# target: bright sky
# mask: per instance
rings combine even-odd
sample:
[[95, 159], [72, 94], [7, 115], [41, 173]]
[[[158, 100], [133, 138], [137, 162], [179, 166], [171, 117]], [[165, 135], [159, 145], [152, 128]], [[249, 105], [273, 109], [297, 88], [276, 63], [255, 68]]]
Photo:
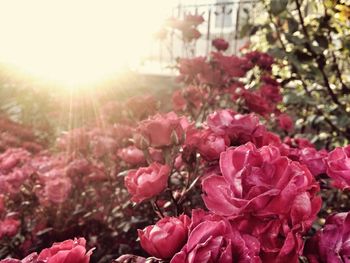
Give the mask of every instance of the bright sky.
[[171, 8], [179, 2], [175, 0], [42, 0], [0, 0], [0, 63], [9, 63], [24, 71], [39, 77], [71, 85], [82, 84], [97, 80], [119, 71], [125, 67], [131, 67], [138, 63], [141, 57], [147, 55], [152, 47], [152, 33], [158, 30], [162, 22], [171, 12]]

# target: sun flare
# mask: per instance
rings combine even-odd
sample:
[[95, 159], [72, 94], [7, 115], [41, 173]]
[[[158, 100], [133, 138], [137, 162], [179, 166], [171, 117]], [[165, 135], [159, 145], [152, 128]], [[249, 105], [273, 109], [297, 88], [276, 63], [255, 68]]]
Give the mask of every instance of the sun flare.
[[147, 56], [155, 44], [151, 34], [159, 29], [163, 20], [168, 16], [175, 1], [165, 1], [157, 0], [145, 1], [93, 0], [89, 1], [83, 0], [33, 0], [29, 1], [11, 0], [0, 0], [0, 63], [12, 65], [19, 69], [36, 77], [62, 84], [76, 87], [83, 84], [90, 84], [128, 68], [133, 69], [138, 66], [143, 57]]

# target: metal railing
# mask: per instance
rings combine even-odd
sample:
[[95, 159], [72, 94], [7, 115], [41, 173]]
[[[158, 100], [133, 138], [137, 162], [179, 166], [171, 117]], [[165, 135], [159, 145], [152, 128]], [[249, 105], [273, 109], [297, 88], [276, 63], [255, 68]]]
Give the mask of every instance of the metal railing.
[[207, 56], [212, 50], [211, 41], [216, 38], [223, 38], [230, 43], [228, 51], [231, 54], [236, 54], [241, 46], [245, 43], [246, 39], [240, 35], [243, 22], [247, 19], [249, 15], [254, 15], [255, 7], [260, 0], [235, 0], [231, 1], [225, 1], [208, 4], [179, 4], [172, 9], [172, 17], [179, 19], [183, 19], [187, 14], [196, 15], [202, 15], [205, 21], [197, 28], [201, 32], [202, 36], [192, 44], [191, 54], [185, 51], [185, 45], [181, 39], [177, 38], [173, 32], [170, 33], [170, 37], [159, 43], [158, 49], [153, 55], [153, 59], [165, 66], [174, 62], [176, 58], [180, 57], [199, 56]]

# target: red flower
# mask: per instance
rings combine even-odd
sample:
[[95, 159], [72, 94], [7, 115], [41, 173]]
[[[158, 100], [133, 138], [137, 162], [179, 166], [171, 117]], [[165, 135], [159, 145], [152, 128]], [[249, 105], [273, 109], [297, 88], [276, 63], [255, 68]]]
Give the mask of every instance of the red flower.
[[78, 238], [80, 239], [68, 240], [59, 243], [55, 243], [49, 248], [42, 250], [37, 259], [39, 263], [40, 261], [50, 263], [87, 263], [90, 261], [90, 257], [92, 253], [92, 250], [86, 252], [86, 240], [83, 238]]
[[245, 101], [246, 106], [248, 107], [250, 111], [257, 113], [263, 116], [266, 116], [274, 111], [275, 106], [263, 96], [259, 93], [257, 92], [253, 92], [246, 90], [245, 90], [242, 95]]
[[191, 28], [186, 28], [182, 30], [183, 38], [185, 42], [191, 42], [191, 41], [199, 39], [201, 37], [201, 33], [196, 28], [190, 27]]
[[145, 159], [143, 151], [142, 151], [134, 146], [129, 146], [129, 147], [119, 150], [118, 155], [121, 159], [127, 163], [132, 165], [136, 165], [145, 163], [146, 160]]
[[220, 156], [221, 152], [225, 151], [228, 146], [229, 146], [230, 142], [229, 138], [225, 135], [220, 135], [216, 134], [210, 130], [201, 130], [189, 129], [186, 135], [186, 142], [185, 144], [197, 150], [205, 160], [210, 161], [218, 160]]
[[170, 169], [168, 165], [162, 165], [158, 163], [153, 163], [147, 167], [142, 167], [137, 170], [130, 170], [125, 178], [125, 184], [129, 192], [132, 196], [131, 200], [138, 203], [157, 195], [165, 189], [167, 185]]
[[72, 184], [70, 178], [64, 176], [64, 173], [62, 173], [62, 176], [46, 180], [44, 188], [44, 192], [43, 194], [45, 199], [51, 202], [56, 204], [60, 204], [64, 202], [68, 197], [70, 193], [72, 186]]
[[212, 45], [219, 51], [226, 51], [228, 49], [229, 45], [229, 44], [225, 39], [221, 38], [217, 38], [213, 40], [212, 41]]
[[269, 55], [268, 54], [257, 51], [253, 51], [248, 53], [244, 56], [247, 58], [254, 64], [258, 65], [261, 69], [269, 71], [271, 71], [272, 67], [272, 65], [274, 62], [274, 58]]
[[186, 106], [186, 100], [183, 96], [182, 94], [182, 90], [177, 90], [173, 93], [172, 98], [172, 102], [174, 110], [177, 111], [185, 110]]
[[305, 164], [313, 175], [316, 176], [325, 173], [327, 168], [326, 166], [326, 162], [325, 160], [328, 155], [328, 154], [326, 150], [322, 150], [318, 151], [314, 148], [308, 147], [305, 148], [304, 148], [299, 151], [300, 155], [299, 159], [301, 164]]
[[283, 215], [291, 219], [292, 225], [303, 222], [308, 226], [315, 217], [320, 205], [320, 198], [315, 195], [320, 188], [307, 168], [280, 155], [278, 148], [271, 146], [265, 146], [259, 149], [250, 143], [228, 150], [220, 155], [220, 167], [223, 176], [211, 176], [206, 178], [202, 184], [204, 192], [203, 198], [208, 209], [220, 215], [229, 216], [235, 216], [247, 213], [262, 217], [276, 215]]
[[241, 77], [245, 76], [246, 72], [251, 69], [253, 65], [250, 62], [250, 61], [243, 57], [243, 58], [238, 57], [233, 55], [234, 56], [224, 56], [222, 53], [218, 52], [212, 52], [213, 60], [220, 70], [230, 78]]
[[135, 137], [135, 142], [138, 147], [142, 149], [147, 146], [158, 147], [169, 146], [173, 144], [177, 144], [181, 142], [183, 138], [183, 129], [181, 125], [180, 118], [173, 112], [162, 115], [158, 114], [147, 120], [140, 122], [137, 129], [138, 134]]
[[151, 255], [161, 259], [166, 259], [171, 258], [174, 254], [180, 250], [185, 243], [187, 238], [188, 227], [190, 219], [185, 215], [183, 215], [178, 218], [172, 217], [165, 217], [160, 220], [154, 225], [149, 226], [142, 230], [138, 230], [138, 234], [142, 248], [148, 252]]
[[192, 222], [190, 228], [190, 233], [187, 242], [180, 252], [175, 255], [170, 262], [173, 263], [195, 263], [199, 262], [204, 263], [216, 262], [223, 263], [241, 263], [248, 262], [257, 263], [261, 262], [259, 256], [260, 244], [254, 237], [247, 235], [243, 236], [235, 229], [231, 225], [227, 220], [216, 215], [208, 214], [201, 210], [194, 210], [192, 216]]
[[338, 147], [329, 153], [326, 161], [327, 163], [327, 172], [328, 176], [335, 180], [336, 186], [340, 187], [341, 188], [349, 188], [350, 184], [350, 145], [347, 146], [342, 148]]
[[286, 131], [290, 131], [293, 130], [294, 126], [294, 123], [291, 117], [287, 114], [280, 114], [278, 117], [278, 121], [280, 128]]
[[16, 235], [19, 229], [20, 225], [21, 224], [19, 220], [14, 219], [10, 218], [3, 219], [5, 220], [0, 221], [0, 239], [4, 237], [5, 236], [11, 237]]
[[327, 218], [325, 226], [314, 235], [311, 239], [306, 242], [305, 250], [304, 254], [308, 259], [310, 263], [345, 263], [349, 262], [350, 254], [350, 250], [349, 246], [350, 242], [350, 213], [348, 212], [346, 213], [340, 213], [331, 215]]
[[187, 14], [189, 15], [185, 15], [184, 20], [185, 22], [191, 26], [197, 26], [204, 22], [204, 19], [202, 15], [195, 15]]

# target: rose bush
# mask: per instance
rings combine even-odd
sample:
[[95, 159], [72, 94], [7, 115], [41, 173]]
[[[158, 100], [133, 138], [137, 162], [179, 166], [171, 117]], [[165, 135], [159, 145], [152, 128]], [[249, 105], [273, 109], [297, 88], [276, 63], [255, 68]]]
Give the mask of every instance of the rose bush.
[[[180, 58], [177, 65], [180, 74], [177, 79], [179, 88], [172, 92], [173, 109], [169, 103], [169, 91], [162, 101], [151, 95], [127, 97], [124, 101], [110, 101], [102, 104], [101, 115], [95, 122], [87, 122], [81, 127], [70, 130], [52, 139], [55, 143], [49, 148], [31, 132], [26, 132], [27, 127], [10, 121], [2, 121], [11, 132], [0, 130], [0, 258], [11, 257], [24, 259], [3, 259], [2, 262], [146, 262], [194, 263], [199, 262], [261, 262], [274, 263], [306, 261], [313, 262], [346, 262], [348, 254], [347, 241], [349, 200], [347, 196], [349, 165], [349, 146], [315, 144], [307, 134], [308, 128], [302, 128], [297, 114], [284, 104], [292, 99], [285, 96], [284, 83], [274, 71], [277, 61], [271, 55], [257, 51], [245, 51], [240, 55], [225, 54], [229, 42], [218, 39], [212, 43], [217, 50], [206, 57]], [[172, 19], [167, 25], [185, 41], [186, 48], [190, 48], [200, 36], [198, 29], [204, 19], [199, 15], [184, 14], [183, 19]], [[344, 212], [329, 216], [323, 227], [325, 218], [335, 212]]]

